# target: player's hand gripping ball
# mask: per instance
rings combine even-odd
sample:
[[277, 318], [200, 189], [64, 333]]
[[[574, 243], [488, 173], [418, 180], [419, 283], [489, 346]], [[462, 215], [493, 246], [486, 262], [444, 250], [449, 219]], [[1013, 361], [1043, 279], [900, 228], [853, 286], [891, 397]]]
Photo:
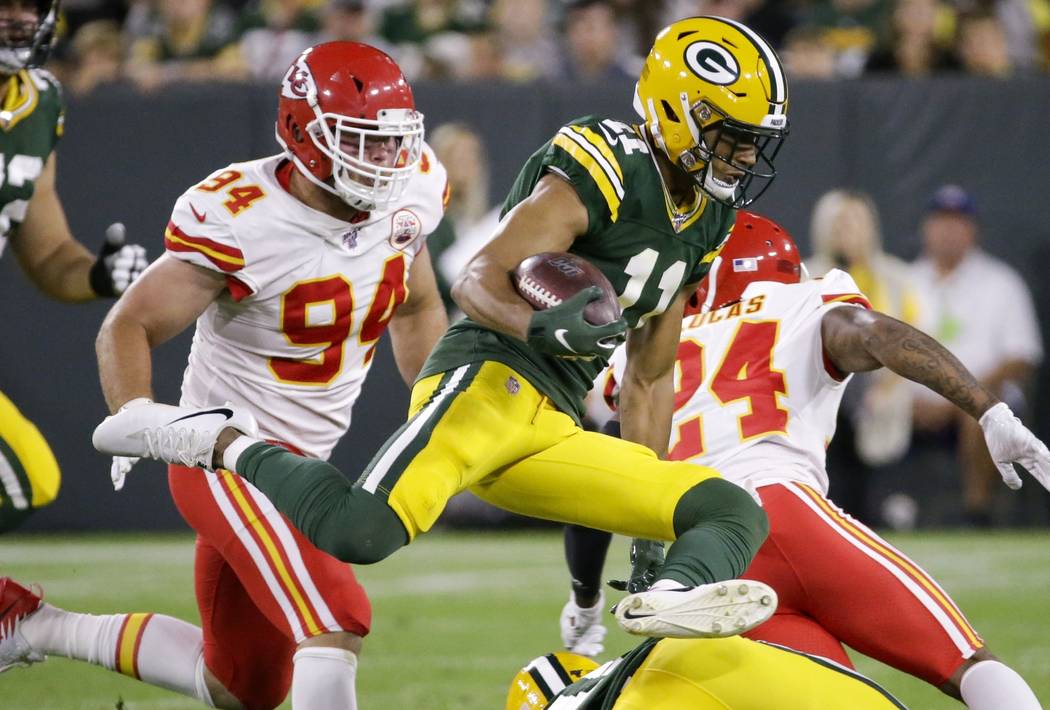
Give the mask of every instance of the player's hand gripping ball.
[[625, 338], [626, 324], [613, 286], [599, 269], [583, 258], [566, 252], [546, 252], [525, 258], [513, 271], [512, 278], [518, 292], [536, 311], [530, 322], [528, 340], [531, 346], [544, 353], [561, 357], [608, 357]]

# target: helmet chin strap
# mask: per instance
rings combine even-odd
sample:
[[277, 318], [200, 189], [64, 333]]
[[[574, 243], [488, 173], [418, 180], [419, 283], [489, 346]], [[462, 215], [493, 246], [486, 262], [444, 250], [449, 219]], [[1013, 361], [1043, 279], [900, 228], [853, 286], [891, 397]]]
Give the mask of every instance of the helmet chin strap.
[[704, 302], [701, 307], [701, 313], [705, 313], [711, 310], [717, 287], [717, 277], [723, 258], [719, 255], [713, 260], [708, 272], [708, 291]]

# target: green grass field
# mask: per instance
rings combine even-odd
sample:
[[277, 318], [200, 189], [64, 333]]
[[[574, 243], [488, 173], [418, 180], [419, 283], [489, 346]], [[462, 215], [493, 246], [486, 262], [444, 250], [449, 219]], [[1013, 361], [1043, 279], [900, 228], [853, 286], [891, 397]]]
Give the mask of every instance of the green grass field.
[[[430, 534], [381, 564], [360, 569], [359, 574], [374, 603], [374, 630], [367, 640], [358, 678], [360, 707], [366, 710], [501, 710], [507, 683], [519, 667], [533, 657], [555, 649], [559, 643], [557, 617], [568, 592], [559, 536], [552, 531], [532, 531], [510, 534]], [[1028, 679], [1044, 703], [1050, 703], [1050, 533], [970, 535], [937, 533], [890, 538], [943, 584], [996, 652]], [[192, 541], [189, 536], [6, 536], [0, 539], [0, 573], [43, 584], [50, 602], [71, 609], [90, 612], [155, 611], [196, 621], [192, 590]], [[196, 708], [198, 704], [86, 664], [53, 658], [27, 669], [16, 669], [0, 676], [0, 706], [5, 710], [91, 710], [113, 708], [123, 699], [125, 710]], [[861, 657], [857, 667], [886, 686], [914, 710], [935, 710], [962, 707], [920, 682]], [[633, 646], [634, 639], [611, 627], [607, 656]], [[613, 563], [626, 559], [626, 542], [618, 538], [610, 557]]]

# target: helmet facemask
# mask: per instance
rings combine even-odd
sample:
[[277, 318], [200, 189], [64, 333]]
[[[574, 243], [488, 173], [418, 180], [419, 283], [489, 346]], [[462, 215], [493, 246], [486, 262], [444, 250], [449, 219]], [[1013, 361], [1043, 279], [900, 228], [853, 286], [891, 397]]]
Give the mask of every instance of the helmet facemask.
[[[704, 192], [714, 199], [735, 208], [745, 207], [757, 199], [768, 187], [777, 174], [773, 162], [787, 133], [786, 119], [782, 128], [769, 128], [750, 125], [728, 117], [705, 101], [701, 101], [690, 108], [691, 123], [698, 127], [696, 147], [682, 152], [678, 159], [678, 165], [693, 177]], [[716, 161], [730, 167], [733, 171], [741, 173], [734, 182], [719, 179], [713, 167]], [[733, 161], [741, 146], [753, 145], [755, 163], [751, 165]]]
[[32, 20], [26, 19], [18, 19], [14, 16], [22, 7], [21, 3], [14, 5], [1, 6], [7, 11], [6, 18], [0, 10], [0, 73], [13, 74], [23, 69], [42, 65], [49, 55], [57, 20], [58, 0], [41, 0], [35, 3], [36, 18]]
[[[422, 114], [412, 109], [385, 109], [378, 111], [376, 120], [357, 118], [331, 113], [321, 113], [319, 107], [314, 106], [316, 119], [305, 128], [314, 146], [332, 162], [332, 189], [348, 204], [358, 210], [369, 211], [386, 207], [401, 197], [421, 159], [424, 131]], [[393, 162], [388, 166], [376, 165], [367, 158], [371, 141], [382, 141], [391, 139], [395, 141]]]

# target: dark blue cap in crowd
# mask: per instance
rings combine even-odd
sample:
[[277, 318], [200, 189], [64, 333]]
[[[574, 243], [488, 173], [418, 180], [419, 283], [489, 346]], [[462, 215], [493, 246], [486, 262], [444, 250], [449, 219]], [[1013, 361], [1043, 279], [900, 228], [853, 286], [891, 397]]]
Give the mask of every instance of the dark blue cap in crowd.
[[976, 217], [977, 211], [975, 202], [971, 194], [958, 185], [948, 184], [940, 187], [931, 197], [927, 205], [928, 211], [954, 212], [965, 214], [971, 217]]

